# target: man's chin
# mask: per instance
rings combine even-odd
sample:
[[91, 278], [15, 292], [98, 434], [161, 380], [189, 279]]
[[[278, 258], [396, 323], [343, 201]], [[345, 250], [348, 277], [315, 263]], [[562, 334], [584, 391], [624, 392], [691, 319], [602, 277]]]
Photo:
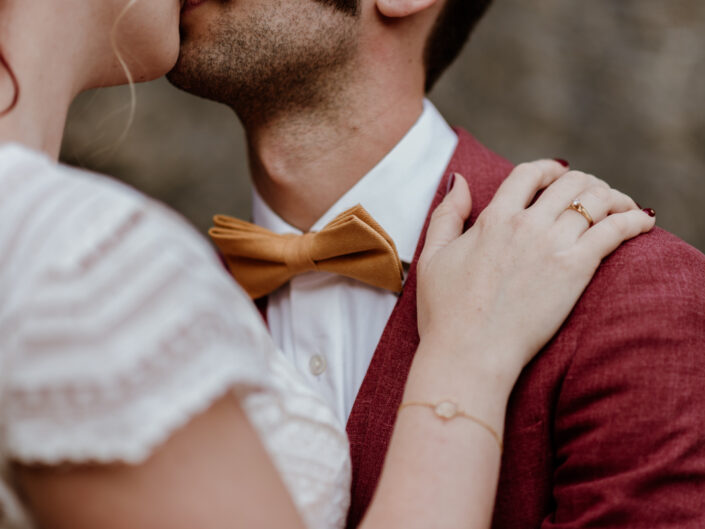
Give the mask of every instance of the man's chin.
[[215, 76], [209, 74], [203, 70], [204, 63], [198, 61], [196, 57], [191, 57], [183, 51], [173, 69], [166, 74], [167, 80], [175, 87], [192, 95], [204, 98], [218, 102], [223, 102], [222, 94], [219, 93], [218, 86], [215, 82]]
[[190, 92], [189, 85], [191, 84], [188, 80], [193, 76], [189, 74], [189, 69], [185, 63], [183, 48], [176, 62], [171, 70], [166, 75], [167, 80], [174, 86], [185, 91]]

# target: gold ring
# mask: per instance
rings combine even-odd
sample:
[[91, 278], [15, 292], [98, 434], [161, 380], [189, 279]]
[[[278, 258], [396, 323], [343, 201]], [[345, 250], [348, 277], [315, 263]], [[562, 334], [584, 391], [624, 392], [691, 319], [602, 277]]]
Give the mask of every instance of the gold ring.
[[583, 205], [579, 199], [575, 199], [568, 208], [573, 210], [579, 213], [588, 221], [589, 227], [593, 226], [594, 222], [592, 217]]

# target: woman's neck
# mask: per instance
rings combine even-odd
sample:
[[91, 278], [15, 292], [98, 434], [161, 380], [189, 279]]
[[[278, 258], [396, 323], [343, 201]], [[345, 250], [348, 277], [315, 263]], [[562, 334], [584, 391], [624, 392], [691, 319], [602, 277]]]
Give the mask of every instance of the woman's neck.
[[[80, 90], [76, 65], [79, 58], [72, 48], [77, 39], [61, 28], [61, 21], [46, 20], [46, 13], [40, 14], [31, 8], [32, 2], [10, 2], [10, 7], [1, 12], [3, 20], [0, 24], [0, 50], [15, 75], [19, 89], [19, 98], [16, 105], [6, 114], [0, 117], [0, 142], [19, 142], [31, 148], [42, 151], [54, 158], [58, 158], [69, 106]], [[12, 102], [15, 86], [9, 73], [4, 68], [0, 68], [0, 113]], [[26, 4], [18, 10], [12, 6]]]
[[59, 83], [54, 83], [49, 80], [42, 82], [26, 82], [32, 77], [25, 72], [17, 74], [20, 79], [20, 97], [15, 107], [5, 116], [0, 119], [0, 143], [9, 142], [17, 142], [29, 147], [43, 152], [56, 159], [59, 155], [69, 105], [73, 98], [72, 94], [61, 87]]

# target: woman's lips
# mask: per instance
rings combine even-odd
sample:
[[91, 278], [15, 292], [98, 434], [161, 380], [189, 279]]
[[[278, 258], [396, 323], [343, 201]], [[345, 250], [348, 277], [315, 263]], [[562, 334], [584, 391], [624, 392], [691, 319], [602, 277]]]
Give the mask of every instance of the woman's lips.
[[206, 1], [207, 0], [186, 0], [182, 8], [182, 14], [192, 10], [194, 9]]

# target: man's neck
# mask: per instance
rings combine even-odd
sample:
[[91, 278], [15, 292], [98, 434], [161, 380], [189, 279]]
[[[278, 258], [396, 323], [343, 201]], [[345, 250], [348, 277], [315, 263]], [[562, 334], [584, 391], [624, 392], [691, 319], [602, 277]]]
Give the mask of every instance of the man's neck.
[[353, 95], [341, 101], [333, 110], [319, 111], [312, 109], [282, 116], [262, 127], [249, 127], [247, 131], [250, 163], [253, 182], [262, 198], [284, 221], [305, 232], [340, 198], [384, 158], [404, 136], [421, 115], [423, 108], [422, 96], [409, 95], [400, 97], [398, 93], [389, 93], [386, 97], [360, 98]]

